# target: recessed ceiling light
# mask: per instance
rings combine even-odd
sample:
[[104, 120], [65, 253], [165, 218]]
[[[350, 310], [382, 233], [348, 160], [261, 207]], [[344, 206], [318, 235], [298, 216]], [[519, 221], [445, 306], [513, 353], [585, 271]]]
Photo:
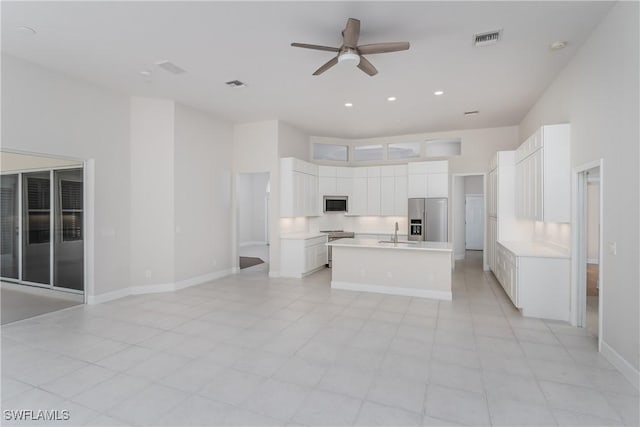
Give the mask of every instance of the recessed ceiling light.
[[444, 93], [444, 91], [440, 90], [438, 90], [434, 92], [434, 95], [439, 96], [443, 95]]
[[479, 110], [475, 110], [471, 111], [468, 111], [464, 112], [464, 115], [467, 116], [474, 116], [479, 114]]
[[349, 102], [348, 102], [343, 105], [346, 107], [353, 107], [353, 104]]
[[391, 96], [386, 99], [391, 102], [396, 101], [397, 98], [395, 96]]
[[142, 70], [139, 72], [141, 76], [146, 77], [150, 77], [152, 75], [151, 71], [147, 70]]
[[556, 41], [552, 43], [549, 46], [551, 50], [560, 50], [567, 46], [567, 42], [563, 41]]
[[19, 34], [27, 36], [32, 36], [36, 34], [37, 33], [36, 30], [30, 27], [26, 26], [19, 26], [15, 28], [17, 29], [16, 30]]

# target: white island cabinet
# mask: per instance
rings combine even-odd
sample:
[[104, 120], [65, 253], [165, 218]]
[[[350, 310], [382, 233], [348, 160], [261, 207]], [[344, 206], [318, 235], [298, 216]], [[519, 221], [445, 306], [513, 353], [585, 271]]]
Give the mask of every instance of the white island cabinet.
[[452, 281], [452, 244], [448, 242], [432, 242], [386, 243], [371, 239], [341, 239], [328, 243], [332, 248], [332, 273], [331, 288], [339, 289], [448, 300], [452, 299], [451, 285]]
[[294, 234], [285, 234], [281, 235], [281, 257], [280, 274], [284, 277], [290, 277], [301, 278], [312, 273], [324, 268], [327, 263], [327, 234], [321, 233], [296, 233]]

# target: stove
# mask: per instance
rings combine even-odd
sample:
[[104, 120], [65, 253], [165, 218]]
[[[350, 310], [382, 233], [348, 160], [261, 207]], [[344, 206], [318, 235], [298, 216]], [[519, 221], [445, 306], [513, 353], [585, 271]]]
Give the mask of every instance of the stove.
[[[354, 232], [350, 232], [342, 230], [320, 230], [320, 232], [328, 234], [328, 241], [333, 241], [344, 238], [354, 238], [355, 234]], [[331, 268], [332, 264], [332, 248], [333, 247], [329, 246], [328, 251], [328, 267]]]

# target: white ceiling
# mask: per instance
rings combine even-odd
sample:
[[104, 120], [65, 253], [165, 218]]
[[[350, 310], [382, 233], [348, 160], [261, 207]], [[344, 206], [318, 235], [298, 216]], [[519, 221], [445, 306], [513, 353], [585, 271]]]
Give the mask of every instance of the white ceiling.
[[[181, 2], [2, 2], [2, 51], [129, 94], [172, 98], [236, 123], [278, 118], [314, 135], [356, 138], [433, 131], [516, 125], [610, 9], [612, 2]], [[390, 41], [410, 41], [410, 51], [368, 56], [380, 73], [372, 78], [355, 68], [342, 63], [317, 78], [311, 74], [333, 54], [290, 47], [291, 41], [336, 46], [341, 45], [341, 32], [349, 16], [362, 20], [360, 44]], [[473, 33], [503, 29], [500, 44], [479, 48], [472, 47]], [[155, 62], [167, 59], [187, 70], [184, 75], [172, 75], [154, 66]], [[551, 52], [548, 44], [557, 40], [568, 41], [567, 48]], [[223, 83], [235, 79], [245, 82], [249, 87], [234, 90]], [[29, 26], [37, 30], [36, 36], [27, 36], [16, 30], [16, 26]], [[154, 73], [148, 82], [138, 72], [149, 69]], [[464, 118], [463, 111], [481, 110], [478, 116]], [[435, 97], [434, 90], [445, 90], [445, 96]], [[388, 96], [397, 96], [396, 103], [385, 101]], [[344, 108], [346, 101], [354, 103], [354, 108]]]

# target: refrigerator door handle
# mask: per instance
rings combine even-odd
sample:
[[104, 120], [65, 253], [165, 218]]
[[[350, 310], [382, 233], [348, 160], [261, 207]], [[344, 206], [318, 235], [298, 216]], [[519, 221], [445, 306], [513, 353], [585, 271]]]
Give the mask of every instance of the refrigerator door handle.
[[422, 237], [421, 241], [427, 241], [427, 216], [426, 205], [423, 214], [423, 218]]

